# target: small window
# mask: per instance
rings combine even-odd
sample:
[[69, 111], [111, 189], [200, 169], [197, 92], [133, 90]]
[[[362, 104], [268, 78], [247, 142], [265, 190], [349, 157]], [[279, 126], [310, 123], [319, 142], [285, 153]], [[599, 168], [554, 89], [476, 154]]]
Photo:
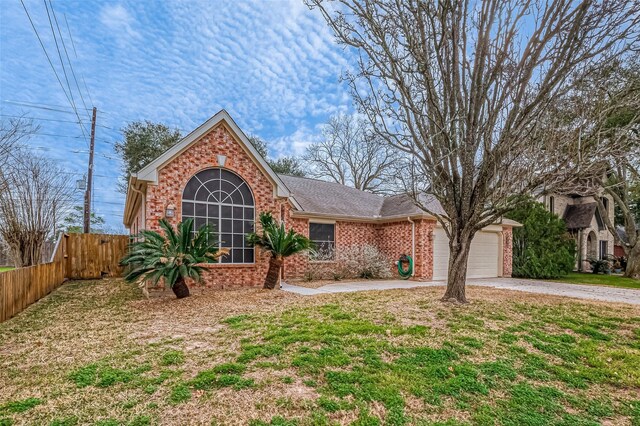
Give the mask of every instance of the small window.
[[555, 198], [554, 196], [550, 196], [549, 199], [549, 210], [551, 213], [555, 213]]
[[334, 258], [335, 244], [335, 224], [319, 223], [309, 223], [309, 238], [314, 242], [316, 253], [312, 256], [317, 260], [329, 260]]
[[608, 256], [608, 241], [606, 240], [601, 240], [600, 243], [600, 259], [606, 259]]
[[603, 204], [605, 213], [609, 214], [608, 213], [609, 207], [609, 202], [608, 198], [604, 197], [601, 198]]

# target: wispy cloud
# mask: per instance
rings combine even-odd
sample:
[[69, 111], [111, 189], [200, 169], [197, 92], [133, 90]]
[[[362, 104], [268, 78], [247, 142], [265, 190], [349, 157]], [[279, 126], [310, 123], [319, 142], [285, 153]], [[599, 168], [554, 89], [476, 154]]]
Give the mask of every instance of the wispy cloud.
[[[271, 156], [298, 154], [319, 135], [319, 127], [332, 113], [352, 111], [348, 90], [338, 79], [349, 63], [350, 55], [334, 43], [332, 35], [320, 16], [306, 7], [301, 0], [259, 1], [208, 0], [198, 1], [143, 2], [132, 0], [91, 2], [72, 0], [53, 3], [60, 17], [66, 15], [75, 41], [77, 58], [72, 54], [75, 71], [84, 77], [98, 110], [99, 136], [96, 174], [107, 177], [96, 178], [96, 208], [110, 215], [109, 223], [120, 223], [123, 197], [114, 191], [120, 165], [114, 158], [112, 143], [119, 139], [118, 129], [130, 121], [145, 119], [162, 122], [188, 132], [222, 108], [227, 109], [245, 131], [258, 135], [270, 142]], [[58, 105], [68, 104], [41, 50], [25, 15], [18, 2], [3, 4], [0, 31], [0, 82], [2, 86], [2, 98]], [[32, 142], [57, 148], [42, 153], [58, 160], [73, 173], [84, 174], [86, 154], [70, 152], [86, 147], [81, 139], [38, 137]], [[42, 2], [32, 0], [27, 6], [51, 55], [56, 51]], [[36, 117], [71, 120], [74, 115], [21, 107], [2, 102], [0, 111], [4, 114], [26, 112]], [[71, 123], [43, 122], [43, 133], [79, 136], [78, 126]]]
[[127, 38], [134, 39], [138, 39], [142, 36], [135, 28], [137, 24], [136, 20], [124, 6], [120, 4], [107, 4], [101, 8], [99, 16], [99, 21], [104, 25], [111, 35], [119, 40], [119, 42], [124, 43]]

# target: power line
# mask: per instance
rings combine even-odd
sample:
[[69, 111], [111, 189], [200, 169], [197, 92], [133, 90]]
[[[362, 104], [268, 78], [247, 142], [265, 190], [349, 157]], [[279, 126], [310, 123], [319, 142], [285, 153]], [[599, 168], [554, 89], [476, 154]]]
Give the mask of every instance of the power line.
[[[56, 122], [67, 123], [72, 123], [77, 124], [77, 121], [73, 120], [54, 119], [41, 117], [35, 117], [24, 115], [16, 115], [4, 114], [0, 114], [1, 117], [14, 118], [22, 118], [35, 120], [42, 121]], [[120, 131], [114, 128], [98, 124], [95, 126], [116, 131]]]
[[[40, 107], [44, 109], [45, 107], [50, 108], [67, 108], [67, 109], [71, 108], [70, 106], [58, 105], [49, 104], [40, 102], [38, 103], [28, 101], [24, 101], [6, 100], [6, 99], [2, 102], [13, 104], [25, 106], [30, 107], [40, 108]], [[72, 111], [64, 110], [58, 110], [62, 112], [74, 114]]]
[[[66, 14], [67, 13], [63, 14], [69, 37], [70, 38], [74, 53], [76, 59], [78, 59], [78, 57], [76, 49], [74, 40], [71, 33]], [[95, 105], [92, 99], [91, 94], [89, 90], [83, 75], [81, 73], [81, 78], [83, 82], [86, 91], [92, 106]]]
[[69, 93], [70, 99], [71, 104], [75, 112], [77, 112], [77, 107], [76, 109], [75, 101], [71, 87], [69, 83], [68, 77], [62, 56], [59, 47], [57, 37], [54, 30], [52, 21], [48, 6], [46, 0], [43, 0], [45, 7], [55, 45], [62, 68], [65, 79]]
[[65, 79], [69, 93], [71, 105], [78, 119], [86, 143], [86, 136], [85, 132], [84, 127], [78, 113], [77, 107], [75, 101], [71, 87], [69, 81], [66, 69], [58, 43], [48, 6], [46, 0], [43, 0], [47, 14], [50, 26], [56, 49], [62, 68]]
[[[82, 136], [77, 136], [65, 135], [46, 133], [40, 133], [40, 132], [35, 134], [35, 135], [46, 136], [58, 137], [76, 139], [82, 139]], [[96, 140], [107, 143], [113, 145], [115, 145], [115, 143], [106, 139], [96, 138]]]
[[[34, 150], [39, 150], [48, 151], [54, 149], [57, 151], [63, 151], [72, 153], [77, 154], [90, 154], [90, 151], [84, 150], [80, 150], [66, 149], [57, 147], [53, 148], [50, 147], [36, 146], [20, 145], [20, 146]], [[122, 159], [115, 157], [111, 156], [101, 153], [96, 153], [96, 155], [110, 160], [119, 161]]]
[[40, 36], [26, 7], [23, 0], [20, 1], [26, 13], [28, 18], [41, 46], [50, 65], [66, 97], [69, 99], [67, 94], [55, 68], [48, 54]]
[[[34, 31], [42, 49], [55, 75], [57, 80], [65, 95], [65, 96], [72, 106], [74, 105], [69, 96], [66, 91], [49, 55], [39, 34], [32, 19], [24, 2], [24, 0], [20, 0], [24, 10]], [[82, 122], [79, 116], [77, 111], [74, 106], [74, 111], [79, 123], [81, 124], [81, 128], [84, 136], [84, 127], [82, 126]], [[85, 139], [86, 141], [86, 134]], [[48, 8], [47, 11], [48, 14]]]
[[[72, 111], [68, 111], [49, 107], [36, 105], [28, 105], [15, 102], [7, 101], [3, 101], [5, 102], [22, 106], [39, 109], [51, 111], [64, 113], [71, 114], [76, 114]], [[78, 123], [74, 119], [73, 123]]]
[[78, 57], [74, 41], [73, 40], [68, 22], [66, 15], [66, 13], [63, 14], [63, 15], [67, 29], [72, 45], [72, 46], [76, 60]]
[[86, 104], [76, 77], [75, 72], [68, 53], [60, 28], [51, 0], [49, 0], [49, 4], [58, 32], [64, 52], [71, 71], [72, 76], [74, 80], [84, 108], [86, 111], [87, 107]]
[[[75, 172], [62, 172], [62, 171], [58, 173], [64, 174], [81, 176], [85, 176], [86, 175], [85, 173]], [[102, 175], [94, 174], [94, 177], [109, 178], [116, 178], [119, 176], [114, 176]]]

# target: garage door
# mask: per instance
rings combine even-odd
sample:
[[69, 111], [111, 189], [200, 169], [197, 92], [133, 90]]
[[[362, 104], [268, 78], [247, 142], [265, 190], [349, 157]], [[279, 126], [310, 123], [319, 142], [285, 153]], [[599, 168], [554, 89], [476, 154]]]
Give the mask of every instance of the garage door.
[[[477, 232], [472, 242], [468, 261], [467, 274], [467, 278], [487, 278], [499, 276], [499, 265], [501, 261], [500, 250], [500, 234], [493, 232]], [[434, 269], [433, 274], [434, 280], [446, 280], [448, 273], [449, 248], [447, 235], [441, 227], [434, 230]]]

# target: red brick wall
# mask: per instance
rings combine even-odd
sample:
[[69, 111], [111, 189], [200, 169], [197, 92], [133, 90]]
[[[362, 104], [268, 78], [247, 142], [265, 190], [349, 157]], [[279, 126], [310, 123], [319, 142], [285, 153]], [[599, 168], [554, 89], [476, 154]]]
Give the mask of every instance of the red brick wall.
[[511, 277], [512, 275], [512, 227], [503, 227], [503, 272], [502, 277]]
[[[309, 257], [307, 253], [304, 253], [296, 255], [290, 257], [285, 260], [284, 271], [283, 277], [287, 278], [302, 278], [308, 267]], [[298, 233], [308, 237], [309, 235], [308, 219], [298, 218], [292, 218], [291, 215], [292, 209], [288, 207], [286, 215], [285, 222], [287, 229], [292, 228]]]
[[377, 240], [378, 236], [377, 229], [378, 225], [374, 223], [354, 222], [346, 222], [340, 221], [336, 223], [336, 247], [337, 249], [368, 244], [377, 245], [378, 241]]
[[[390, 268], [394, 276], [398, 276], [396, 267], [393, 262], [397, 260], [402, 254], [412, 255], [412, 224], [406, 220], [396, 222], [382, 223], [347, 222], [343, 221], [336, 221], [336, 249], [370, 244], [378, 247], [381, 252], [390, 260]], [[436, 221], [416, 220], [416, 250], [414, 262], [415, 278], [426, 280], [432, 278], [432, 231]], [[285, 278], [302, 278], [309, 267], [309, 259], [307, 254], [293, 256], [285, 261]], [[290, 217], [287, 226], [293, 226], [295, 231], [308, 236], [309, 228], [308, 219]]]
[[[146, 215], [146, 229], [158, 230], [158, 220], [164, 216], [166, 207], [172, 204], [176, 209], [176, 215], [170, 221], [175, 224], [181, 221], [181, 202], [183, 190], [189, 180], [199, 171], [211, 167], [218, 167], [217, 155], [222, 154], [226, 156], [225, 168], [235, 172], [245, 180], [251, 189], [255, 198], [256, 216], [259, 212], [270, 211], [279, 218], [281, 201], [274, 199], [274, 188], [271, 182], [243, 149], [225, 125], [219, 125], [169, 163], [159, 170], [158, 185], [149, 185], [147, 190]], [[254, 264], [241, 265], [207, 264], [208, 272], [204, 277], [206, 285], [216, 287], [255, 286], [262, 284], [268, 268], [268, 257], [256, 249]]]
[[[271, 182], [243, 149], [225, 125], [219, 125], [160, 170], [157, 185], [148, 185], [146, 199], [146, 223], [142, 224], [141, 209], [135, 214], [140, 221], [140, 228], [158, 230], [158, 220], [163, 217], [168, 204], [175, 206], [176, 214], [170, 221], [175, 224], [182, 220], [181, 201], [183, 189], [191, 177], [201, 170], [211, 167], [218, 167], [217, 155], [222, 154], [227, 157], [225, 167], [241, 176], [253, 191], [257, 213], [270, 210], [278, 218], [283, 213], [286, 224], [302, 234], [308, 236], [309, 228], [307, 219], [292, 217], [292, 208], [288, 201], [274, 198], [274, 188]], [[336, 222], [336, 245], [338, 249], [356, 245], [375, 244], [390, 260], [390, 266], [396, 275], [395, 267], [391, 262], [396, 260], [403, 254], [411, 255], [412, 225], [406, 220], [388, 223]], [[254, 264], [238, 265], [213, 264], [207, 266], [204, 284], [211, 287], [224, 288], [243, 286], [258, 286], [263, 283], [268, 267], [268, 256], [256, 249]], [[433, 236], [434, 220], [415, 220], [416, 249], [414, 263], [416, 279], [429, 280], [433, 275]], [[310, 264], [307, 253], [288, 258], [285, 263], [285, 278], [302, 277]], [[505, 227], [503, 235], [504, 251], [504, 276], [511, 276], [511, 227]]]
[[[379, 239], [380, 243], [379, 248], [385, 255], [393, 260], [397, 260], [403, 254], [412, 255], [412, 224], [407, 220], [399, 222], [394, 222], [381, 224], [379, 228]], [[433, 275], [432, 268], [433, 263], [432, 242], [433, 227], [435, 226], [435, 221], [421, 220], [415, 220], [415, 239], [414, 278], [424, 280], [431, 279]]]

